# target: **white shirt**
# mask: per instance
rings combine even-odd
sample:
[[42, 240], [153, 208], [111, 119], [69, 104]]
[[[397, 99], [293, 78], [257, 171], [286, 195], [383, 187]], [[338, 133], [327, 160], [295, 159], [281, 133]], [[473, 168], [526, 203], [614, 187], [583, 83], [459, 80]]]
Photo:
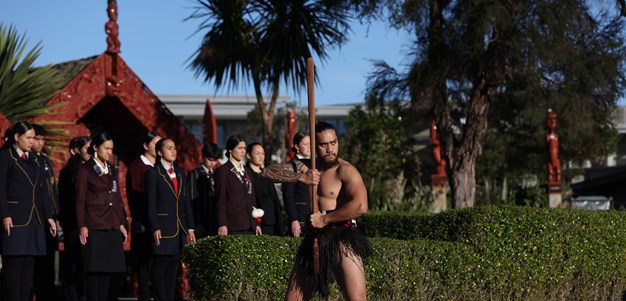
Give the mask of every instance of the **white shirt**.
[[176, 178], [176, 176], [175, 172], [171, 173], [169, 173], [170, 167], [173, 171], [173, 165], [170, 165], [165, 162], [166, 161], [161, 160], [161, 165], [166, 169], [164, 170], [168, 171], [168, 175], [169, 175], [171, 179]]
[[140, 158], [144, 164], [152, 167], [154, 166], [152, 162], [149, 161], [147, 157], [146, 157], [142, 154], [140, 157]]

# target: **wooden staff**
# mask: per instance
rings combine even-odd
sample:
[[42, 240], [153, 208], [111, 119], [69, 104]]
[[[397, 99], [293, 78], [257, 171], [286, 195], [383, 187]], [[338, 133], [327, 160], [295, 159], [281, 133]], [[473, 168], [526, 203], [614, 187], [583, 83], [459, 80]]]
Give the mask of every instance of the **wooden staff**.
[[[313, 58], [309, 57], [307, 60], [307, 83], [308, 101], [309, 123], [310, 136], [311, 154], [311, 168], [316, 170], [316, 150], [315, 127], [315, 112], [314, 89], [314, 79], [315, 75]], [[313, 239], [313, 267], [315, 275], [319, 273], [319, 244], [318, 246], [319, 237], [317, 233], [316, 233]], [[310, 199], [309, 207], [312, 213], [318, 212], [317, 185], [311, 185], [309, 188], [309, 201]]]

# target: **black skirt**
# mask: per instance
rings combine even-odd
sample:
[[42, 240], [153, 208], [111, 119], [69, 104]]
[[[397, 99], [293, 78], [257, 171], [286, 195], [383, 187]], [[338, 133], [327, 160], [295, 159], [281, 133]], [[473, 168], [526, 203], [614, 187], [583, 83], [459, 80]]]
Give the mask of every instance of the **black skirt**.
[[110, 230], [106, 231], [89, 231], [87, 240], [87, 244], [83, 246], [82, 251], [85, 272], [97, 272], [112, 273], [125, 272], [126, 270], [125, 256], [123, 246], [124, 237], [120, 231], [114, 230]]
[[[346, 256], [354, 256], [358, 258], [365, 264], [368, 257], [374, 254], [374, 249], [364, 235], [356, 228], [356, 224], [351, 221], [341, 222], [328, 225], [322, 229], [308, 229], [300, 246], [296, 258], [295, 266], [297, 270], [298, 282], [312, 288], [317, 292], [326, 300], [329, 295], [329, 285], [336, 280], [335, 275], [343, 257]], [[317, 236], [319, 239], [319, 273], [315, 274], [313, 270], [313, 239]]]

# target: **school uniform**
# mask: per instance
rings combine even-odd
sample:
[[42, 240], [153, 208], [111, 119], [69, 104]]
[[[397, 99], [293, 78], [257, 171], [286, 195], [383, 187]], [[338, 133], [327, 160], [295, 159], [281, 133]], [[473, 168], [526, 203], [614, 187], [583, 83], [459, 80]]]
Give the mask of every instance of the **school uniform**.
[[[45, 257], [37, 257], [35, 263], [34, 286], [34, 292], [38, 301], [57, 300], [58, 298], [56, 293], [55, 280], [56, 278], [55, 263], [56, 252], [58, 248], [58, 242], [57, 238], [50, 235], [46, 235], [46, 239], [47, 251]], [[44, 177], [43, 182], [48, 195], [48, 199], [51, 204], [52, 210], [53, 218], [57, 219], [60, 212], [58, 197], [59, 193], [52, 163], [47, 157], [40, 154], [37, 154], [39, 160], [43, 163], [44, 171]], [[63, 230], [58, 226], [56, 231], [60, 236]], [[47, 230], [49, 225], [45, 224]]]
[[158, 246], [153, 237], [152, 244], [151, 273], [153, 286], [156, 300], [174, 300], [180, 255], [187, 240], [190, 229], [194, 223], [192, 210], [188, 195], [184, 171], [177, 167], [172, 167], [159, 162], [145, 174], [145, 191], [148, 203], [148, 213], [149, 229], [151, 234], [160, 229], [161, 235]]
[[[97, 164], [93, 158], [79, 166], [76, 181], [76, 206], [77, 222], [79, 229], [86, 226], [89, 230], [86, 244], [82, 248], [83, 267], [87, 277], [87, 296], [89, 300], [104, 299], [102, 286], [109, 288], [108, 295], [115, 297], [118, 292], [122, 273], [126, 271], [125, 255], [123, 248], [124, 237], [120, 230], [121, 224], [128, 230], [128, 226], [119, 189], [118, 175], [109, 162], [104, 162], [106, 168]], [[108, 173], [103, 172], [108, 169]]]
[[189, 197], [191, 201], [195, 225], [194, 227], [196, 240], [210, 235], [217, 235], [217, 208], [216, 210], [217, 195], [215, 189], [215, 184], [214, 171], [209, 169], [203, 165], [199, 165], [188, 174]]
[[2, 281], [5, 300], [27, 300], [33, 281], [34, 257], [46, 255], [46, 228], [47, 220], [52, 218], [52, 209], [45, 186], [44, 168], [40, 158], [29, 152], [24, 153], [12, 146], [10, 146], [0, 151], [0, 214], [2, 219], [11, 217], [13, 225], [8, 236], [3, 228], [0, 237], [0, 250], [3, 262], [2, 275]]
[[217, 206], [217, 210], [218, 226], [227, 226], [229, 234], [254, 234], [256, 228], [259, 224], [251, 215], [253, 207], [257, 207], [255, 191], [250, 177], [245, 173], [245, 169], [238, 170], [230, 160], [217, 169], [215, 174], [216, 188], [216, 192], [218, 197]]
[[246, 166], [246, 171], [251, 177], [255, 190], [257, 205], [265, 212], [261, 219], [262, 234], [283, 236], [283, 227], [282, 210], [277, 192], [274, 183], [261, 176], [261, 172], [257, 173], [248, 166]]
[[65, 166], [60, 170], [58, 183], [59, 199], [59, 221], [63, 229], [64, 234], [63, 236], [64, 250], [60, 255], [60, 265], [62, 285], [65, 289], [66, 296], [65, 299], [71, 301], [85, 300], [84, 277], [81, 254], [81, 244], [79, 240], [79, 235], [76, 218], [76, 202], [75, 198], [76, 176], [78, 165], [82, 164], [79, 157], [74, 156], [70, 159]]
[[[282, 188], [284, 204], [287, 213], [289, 224], [294, 221], [298, 220], [303, 230], [304, 228], [306, 219], [310, 215], [309, 202], [309, 186], [300, 182], [296, 182], [294, 183], [282, 183]], [[306, 162], [310, 162], [309, 159], [301, 158], [298, 154], [297, 158], [290, 161], [293, 166], [294, 172], [297, 172], [295, 161], [299, 160], [306, 164]]]
[[130, 163], [126, 176], [126, 190], [129, 208], [132, 220], [131, 231], [131, 238], [130, 264], [133, 274], [137, 274], [137, 285], [138, 301], [145, 301], [150, 300], [150, 288], [149, 281], [150, 277], [149, 270], [149, 262], [151, 251], [152, 234], [147, 230], [148, 224], [148, 208], [144, 185], [145, 181], [145, 175], [154, 165], [143, 155]]

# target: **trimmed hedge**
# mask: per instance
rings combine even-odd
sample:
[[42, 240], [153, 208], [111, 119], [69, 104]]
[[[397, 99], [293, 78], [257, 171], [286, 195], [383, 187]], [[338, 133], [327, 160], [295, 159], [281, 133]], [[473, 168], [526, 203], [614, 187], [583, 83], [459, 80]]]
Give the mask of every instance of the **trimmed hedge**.
[[[461, 210], [451, 210], [436, 215], [376, 212], [372, 212], [359, 219], [359, 227], [369, 237], [377, 252], [366, 267], [369, 300], [619, 300], [626, 285], [626, 213], [611, 211], [578, 211], [566, 209], [542, 209], [523, 207], [479, 207]], [[281, 237], [228, 236], [207, 238], [187, 247], [183, 257], [187, 264], [192, 296], [195, 300], [280, 300], [284, 298], [289, 273], [300, 239]], [[336, 285], [330, 300], [340, 299]]]

